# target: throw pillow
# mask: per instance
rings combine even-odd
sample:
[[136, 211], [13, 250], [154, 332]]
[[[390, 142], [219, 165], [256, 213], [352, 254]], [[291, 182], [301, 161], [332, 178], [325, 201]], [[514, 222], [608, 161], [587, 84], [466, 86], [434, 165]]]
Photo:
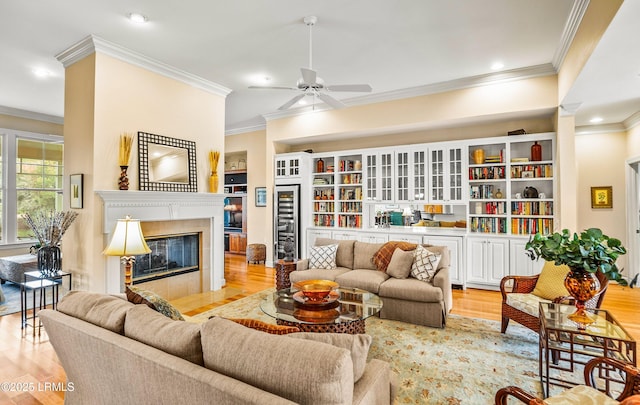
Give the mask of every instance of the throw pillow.
[[338, 245], [334, 244], [334, 245], [315, 246], [310, 249], [309, 265], [309, 269], [336, 269], [336, 256]]
[[287, 337], [311, 340], [326, 343], [331, 345], [349, 350], [353, 364], [354, 382], [356, 382], [361, 378], [365, 371], [368, 353], [372, 340], [371, 336], [364, 334], [355, 334], [357, 335], [338, 333], [317, 333], [303, 332], [288, 335]]
[[[138, 288], [139, 287], [131, 286], [127, 288], [127, 298], [130, 302], [146, 300], [151, 308], [168, 317], [174, 320], [185, 320], [178, 310], [173, 307], [170, 303], [160, 296], [153, 292]], [[129, 299], [130, 294], [133, 299]], [[136, 295], [140, 297], [139, 299]]]
[[393, 255], [396, 248], [406, 251], [410, 251], [415, 250], [417, 245], [412, 243], [401, 241], [391, 241], [386, 243], [375, 253], [373, 257], [373, 261], [379, 271], [385, 272]]
[[421, 281], [427, 282], [431, 283], [438, 267], [442, 255], [437, 255], [420, 245], [418, 245], [415, 251], [414, 259], [411, 270], [411, 276]]
[[300, 332], [300, 329], [294, 326], [279, 325], [275, 325], [271, 324], [258, 320], [254, 319], [238, 318], [226, 318], [228, 319], [249, 328], [272, 334], [281, 335], [298, 332]]
[[387, 274], [395, 278], [404, 279], [408, 277], [411, 272], [412, 266], [414, 259], [415, 251], [405, 251], [397, 247], [392, 256], [386, 271]]
[[545, 299], [552, 300], [558, 297], [565, 297], [570, 295], [564, 285], [564, 280], [567, 274], [570, 270], [568, 266], [564, 265], [557, 265], [553, 262], [546, 262], [542, 269], [532, 294]]

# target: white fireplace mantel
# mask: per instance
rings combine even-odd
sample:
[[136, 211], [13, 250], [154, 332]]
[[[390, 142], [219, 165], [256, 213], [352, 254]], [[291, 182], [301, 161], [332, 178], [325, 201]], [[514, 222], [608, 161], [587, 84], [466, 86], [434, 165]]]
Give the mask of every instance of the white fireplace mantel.
[[[224, 194], [172, 192], [128, 191], [102, 190], [95, 193], [103, 200], [103, 231], [108, 241], [118, 219], [123, 219], [128, 215], [132, 218], [142, 221], [157, 221], [203, 219], [207, 219], [211, 221], [210, 225], [212, 246], [210, 250], [211, 254], [211, 290], [219, 290], [224, 284]], [[122, 284], [119, 261], [108, 261], [106, 275], [107, 292], [112, 293], [120, 292]]]

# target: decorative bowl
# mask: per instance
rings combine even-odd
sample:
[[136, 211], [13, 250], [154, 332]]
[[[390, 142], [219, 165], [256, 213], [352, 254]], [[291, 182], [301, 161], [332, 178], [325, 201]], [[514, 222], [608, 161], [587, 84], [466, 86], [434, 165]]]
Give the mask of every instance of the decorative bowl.
[[339, 284], [329, 280], [307, 280], [298, 282], [293, 285], [295, 290], [301, 291], [304, 296], [310, 301], [315, 302], [320, 302], [324, 300], [328, 297], [332, 290], [339, 288]]

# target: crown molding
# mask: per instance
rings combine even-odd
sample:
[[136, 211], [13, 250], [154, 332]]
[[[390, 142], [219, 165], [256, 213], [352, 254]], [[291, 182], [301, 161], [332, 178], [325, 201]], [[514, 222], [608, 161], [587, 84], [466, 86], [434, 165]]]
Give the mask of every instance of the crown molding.
[[46, 114], [30, 111], [13, 108], [12, 107], [0, 106], [0, 114], [23, 118], [40, 121], [63, 125], [64, 123], [64, 118], [62, 117]]
[[639, 125], [640, 125], [640, 111], [638, 111], [623, 121], [624, 126], [629, 130]]
[[[348, 107], [377, 103], [422, 96], [457, 90], [518, 80], [554, 75], [557, 73], [550, 63], [522, 68], [509, 70], [497, 73], [492, 73], [462, 78], [443, 82], [367, 95], [341, 100]], [[265, 114], [263, 116], [267, 121], [309, 113], [330, 110], [326, 104], [323, 103], [319, 105], [309, 106]]]
[[106, 40], [94, 35], [90, 35], [82, 40], [56, 55], [56, 59], [62, 63], [65, 68], [83, 59], [92, 53], [99, 52], [172, 79], [176, 80], [219, 96], [226, 97], [232, 90], [223, 86], [182, 70], [175, 68], [164, 63], [147, 57], [141, 54]]
[[563, 63], [583, 17], [588, 7], [590, 0], [575, 0], [568, 19], [565, 25], [561, 38], [560, 43], [556, 50], [552, 59], [552, 66], [558, 71]]
[[266, 130], [266, 123], [261, 123], [263, 124], [257, 124], [255, 125], [242, 127], [232, 128], [225, 131], [225, 136], [234, 135], [245, 133], [253, 132], [257, 131]]
[[624, 124], [620, 123], [612, 123], [614, 124], [593, 125], [579, 126], [575, 128], [575, 135], [578, 136], [587, 135], [602, 134], [606, 134], [622, 132], [628, 131]]

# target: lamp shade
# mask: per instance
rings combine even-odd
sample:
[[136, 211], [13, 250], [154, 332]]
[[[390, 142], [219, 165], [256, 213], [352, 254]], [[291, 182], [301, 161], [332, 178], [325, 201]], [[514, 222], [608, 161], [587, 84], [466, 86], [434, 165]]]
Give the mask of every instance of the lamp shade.
[[151, 250], [146, 243], [140, 225], [140, 221], [127, 216], [125, 219], [118, 219], [112, 238], [108, 246], [103, 252], [104, 255], [113, 256], [131, 256], [150, 253]]

